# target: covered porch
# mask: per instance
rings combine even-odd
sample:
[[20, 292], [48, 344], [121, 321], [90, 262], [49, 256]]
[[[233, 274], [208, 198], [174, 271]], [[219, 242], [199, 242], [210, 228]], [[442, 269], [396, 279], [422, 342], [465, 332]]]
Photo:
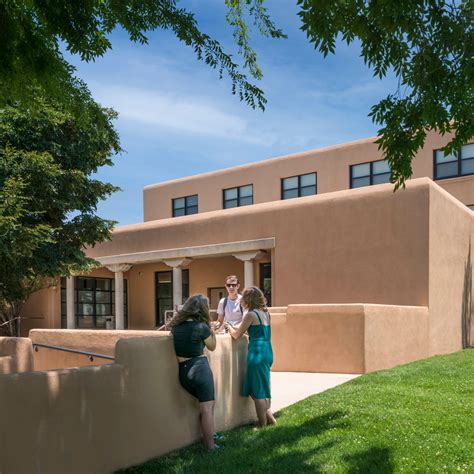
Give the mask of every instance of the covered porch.
[[[78, 276], [67, 278], [61, 292], [62, 322], [61, 326], [69, 329], [89, 327], [105, 328], [105, 320], [112, 316], [113, 329], [152, 329], [163, 324], [165, 311], [176, 309], [190, 294], [201, 293], [209, 296], [211, 309], [215, 309], [220, 298], [225, 296], [224, 277], [230, 274], [235, 274], [239, 277], [242, 288], [254, 285], [261, 287], [270, 303], [272, 296], [272, 272], [271, 268], [272, 256], [275, 246], [275, 237], [172, 249], [159, 250], [95, 257], [104, 266], [87, 276]], [[90, 321], [84, 325], [84, 315]]]

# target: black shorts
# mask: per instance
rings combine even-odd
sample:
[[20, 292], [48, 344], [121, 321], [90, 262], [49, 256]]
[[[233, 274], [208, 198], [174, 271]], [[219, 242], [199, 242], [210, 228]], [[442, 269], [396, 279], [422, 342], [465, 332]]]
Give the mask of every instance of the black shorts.
[[212, 371], [211, 371], [207, 357], [198, 356], [183, 362], [179, 362], [179, 380], [184, 389], [201, 402], [211, 401], [215, 400], [214, 383]]

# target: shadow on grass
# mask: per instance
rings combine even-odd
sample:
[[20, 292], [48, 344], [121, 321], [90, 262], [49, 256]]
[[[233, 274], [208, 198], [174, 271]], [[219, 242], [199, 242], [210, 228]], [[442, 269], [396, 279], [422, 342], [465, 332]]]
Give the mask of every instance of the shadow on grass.
[[361, 473], [386, 474], [393, 473], [394, 471], [390, 457], [390, 450], [387, 448], [374, 447], [351, 455], [345, 456], [344, 459], [349, 466], [348, 470], [346, 472], [349, 474]]
[[[190, 473], [211, 472], [250, 473], [269, 472], [273, 473], [288, 472], [323, 472], [344, 467], [344, 472], [376, 472], [387, 473], [392, 471], [388, 449], [375, 448], [348, 456], [337, 454], [338, 446], [345, 434], [327, 433], [331, 430], [344, 430], [350, 426], [343, 418], [345, 414], [339, 410], [316, 417], [312, 417], [301, 423], [296, 420], [287, 419], [277, 427], [270, 427], [253, 432], [247, 425], [225, 434], [225, 449], [215, 453], [208, 453], [198, 444], [120, 472], [125, 473]], [[331, 461], [327, 460], [329, 451], [333, 451]]]

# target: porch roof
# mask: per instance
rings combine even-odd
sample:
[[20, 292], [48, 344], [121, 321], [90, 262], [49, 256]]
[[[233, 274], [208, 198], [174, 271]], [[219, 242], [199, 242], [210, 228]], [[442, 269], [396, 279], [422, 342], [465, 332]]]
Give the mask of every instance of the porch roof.
[[194, 259], [199, 258], [227, 256], [247, 252], [269, 250], [275, 247], [275, 237], [266, 238], [242, 241], [229, 242], [206, 245], [170, 249], [156, 250], [99, 257], [93, 257], [103, 265], [122, 264], [133, 264], [158, 262], [171, 259], [190, 258]]

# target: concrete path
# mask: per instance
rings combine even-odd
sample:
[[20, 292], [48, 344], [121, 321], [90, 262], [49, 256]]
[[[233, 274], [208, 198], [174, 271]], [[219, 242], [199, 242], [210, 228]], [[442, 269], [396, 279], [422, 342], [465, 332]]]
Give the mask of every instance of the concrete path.
[[272, 409], [275, 412], [306, 398], [311, 395], [319, 393], [348, 381], [360, 375], [354, 374], [313, 373], [283, 372], [271, 372]]

